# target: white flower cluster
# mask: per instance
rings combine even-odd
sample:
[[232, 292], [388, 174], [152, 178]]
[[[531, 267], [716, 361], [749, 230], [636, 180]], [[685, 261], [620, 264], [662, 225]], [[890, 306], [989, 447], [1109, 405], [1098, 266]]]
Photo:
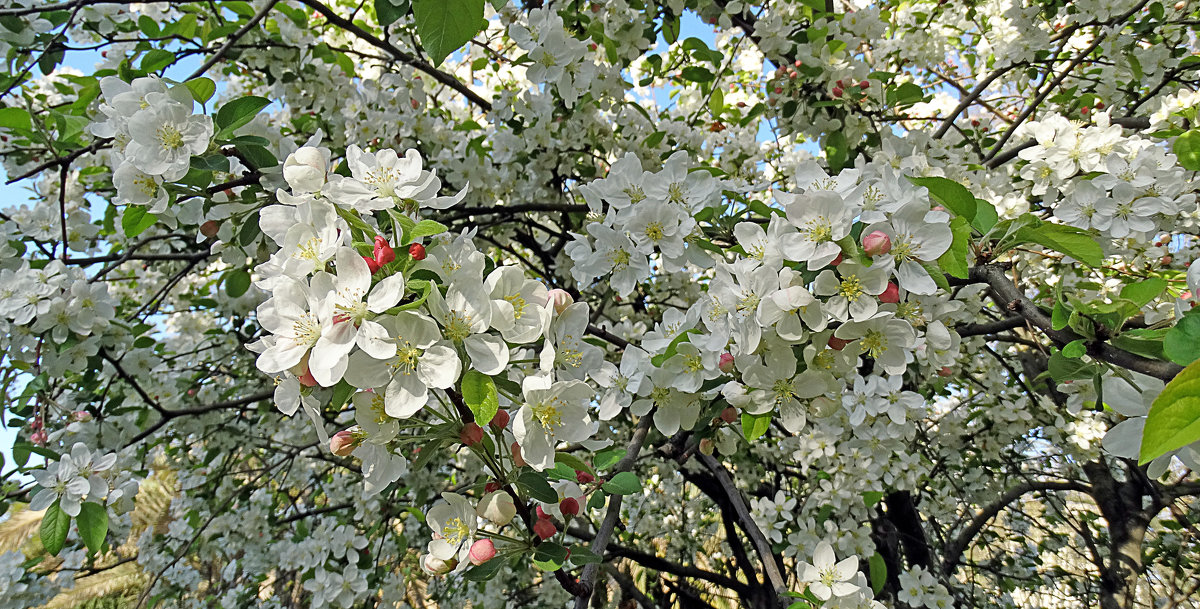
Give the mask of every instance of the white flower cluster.
[[79, 516], [82, 501], [115, 504], [124, 499], [126, 508], [132, 508], [132, 498], [138, 487], [137, 482], [129, 481], [116, 488], [110, 487], [110, 480], [114, 478], [114, 472], [109, 471], [117, 460], [116, 453], [101, 454], [90, 451], [84, 443], [75, 443], [69, 453], [62, 455], [60, 460], [50, 463], [45, 469], [35, 470], [32, 474], [39, 488], [30, 501], [29, 510], [45, 510], [57, 500], [63, 512], [72, 517]]
[[525, 76], [532, 82], [551, 84], [568, 108], [574, 106], [580, 96], [589, 91], [596, 81], [597, 65], [592, 61], [583, 60], [588, 52], [587, 44], [568, 34], [564, 29], [562, 17], [552, 8], [539, 8], [529, 11], [529, 27], [515, 21], [509, 28], [509, 34], [517, 45], [528, 52], [528, 56], [532, 63]]
[[41, 606], [57, 594], [58, 588], [54, 586], [45, 578], [27, 571], [22, 564], [27, 560], [22, 553], [15, 551], [0, 553], [0, 609], [26, 609], [30, 607]]
[[208, 148], [214, 133], [212, 118], [203, 114], [193, 114], [194, 102], [190, 90], [184, 85], [167, 86], [161, 79], [154, 77], [139, 78], [128, 84], [114, 75], [100, 80], [104, 102], [98, 107], [105, 120], [93, 122], [90, 127], [92, 133], [98, 137], [113, 138], [112, 154], [113, 182], [117, 189], [117, 202], [148, 206], [151, 213], [160, 213], [166, 209], [168, 196], [161, 183], [182, 179], [189, 171], [191, 155], [202, 155]]

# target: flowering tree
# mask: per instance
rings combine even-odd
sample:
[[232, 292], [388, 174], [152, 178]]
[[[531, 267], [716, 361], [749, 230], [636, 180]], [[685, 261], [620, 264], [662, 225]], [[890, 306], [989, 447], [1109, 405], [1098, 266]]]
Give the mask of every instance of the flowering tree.
[[1197, 172], [1200, 168], [1200, 7], [1186, 1], [733, 1], [227, 0], [119, 4], [96, 0], [9, 0], [0, 11], [0, 152], [9, 180], [30, 192], [0, 212], [0, 379], [6, 388], [5, 424], [17, 434], [0, 483], [0, 607], [69, 606], [88, 600], [139, 607], [750, 607], [1195, 606], [1200, 596], [1200, 312]]

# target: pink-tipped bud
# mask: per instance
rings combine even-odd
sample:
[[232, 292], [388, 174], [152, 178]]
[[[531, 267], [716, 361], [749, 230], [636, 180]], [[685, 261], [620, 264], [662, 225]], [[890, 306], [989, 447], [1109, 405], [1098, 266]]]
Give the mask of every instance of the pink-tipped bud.
[[414, 243], [409, 246], [409, 254], [412, 259], [416, 261], [420, 261], [425, 259], [427, 254], [426, 252], [426, 248], [421, 244]]
[[489, 424], [500, 429], [505, 429], [510, 421], [510, 414], [505, 410], [498, 410]]
[[734, 357], [729, 353], [727, 352], [720, 355], [718, 367], [721, 372], [726, 373], [732, 373], [734, 370]]
[[850, 342], [850, 341], [839, 338], [835, 336], [830, 336], [827, 342], [828, 346], [833, 349], [839, 351], [845, 348]]
[[944, 366], [937, 371], [938, 376], [944, 377], [948, 377], [953, 374], [953, 370], [950, 367]]
[[44, 446], [48, 439], [48, 433], [43, 429], [35, 432], [30, 435], [30, 441], [34, 444], [38, 446]]
[[468, 422], [460, 431], [459, 438], [462, 443], [467, 446], [474, 446], [480, 443], [483, 438], [483, 430], [476, 422]]
[[493, 542], [489, 539], [482, 539], [473, 543], [470, 548], [468, 556], [472, 565], [479, 566], [495, 557], [496, 551]]
[[843, 254], [839, 252], [837, 256], [835, 258], [831, 263], [832, 266], [837, 266], [841, 264], [843, 260]]
[[776, 86], [774, 89], [774, 93], [777, 94], [781, 94], [783, 91], [782, 87]]
[[548, 519], [539, 519], [533, 526], [534, 533], [543, 541], [552, 537], [558, 532], [554, 524]]
[[865, 89], [869, 88], [870, 84], [867, 80], [863, 80], [858, 83], [858, 87], [862, 89]]
[[796, 60], [793, 65], [798, 68], [799, 66], [800, 68], [803, 64], [804, 63], [800, 60]]
[[486, 483], [485, 486], [485, 494], [490, 493], [497, 491], [501, 489], [501, 485], [499, 481], [492, 480]]
[[371, 273], [374, 274], [380, 270], [380, 265], [371, 257], [366, 256], [362, 256], [363, 260], [365, 261], [369, 268]]
[[306, 387], [314, 387], [318, 385], [318, 383], [313, 375], [312, 376], [311, 370], [306, 367], [304, 373], [297, 378], [300, 384]]
[[569, 306], [575, 302], [573, 298], [567, 291], [560, 289], [552, 289], [547, 291], [547, 302], [546, 306], [551, 307], [555, 310], [556, 314], [560, 314]]
[[541, 505], [537, 505], [535, 508], [535, 512], [536, 516], [540, 519], [546, 519], [550, 518], [549, 514], [545, 512]]
[[333, 454], [343, 457], [350, 455], [358, 445], [359, 441], [351, 430], [343, 430], [336, 433], [330, 439], [330, 449]]
[[736, 421], [738, 417], [738, 413], [736, 409], [732, 407], [727, 407], [720, 413], [719, 418], [726, 423], [732, 423]]
[[884, 291], [878, 297], [881, 303], [898, 303], [900, 299], [898, 286], [893, 282], [888, 282], [888, 283]]
[[383, 236], [376, 236], [374, 240], [374, 255], [376, 263], [381, 267], [395, 260], [395, 254], [393, 249]]
[[881, 231], [874, 231], [862, 237], [862, 243], [864, 251], [867, 255], [872, 257], [886, 254], [890, 252], [892, 245], [890, 238], [887, 234]]
[[219, 223], [214, 220], [208, 220], [200, 225], [199, 230], [202, 235], [207, 238], [212, 238], [217, 235], [220, 227]]
[[526, 461], [522, 458], [521, 448], [518, 443], [514, 442], [510, 445], [514, 465], [518, 467], [523, 467], [527, 465]]
[[581, 484], [585, 484], [590, 483], [595, 481], [595, 477], [589, 473], [585, 471], [581, 470], [575, 470], [576, 478], [577, 482]]
[[576, 516], [579, 512], [579, 503], [577, 499], [569, 497], [562, 499], [559, 505], [559, 509], [564, 516]]
[[832, 88], [832, 93], [833, 97], [838, 98], [842, 97], [843, 93], [843, 89], [840, 87], [836, 87], [836, 86]]

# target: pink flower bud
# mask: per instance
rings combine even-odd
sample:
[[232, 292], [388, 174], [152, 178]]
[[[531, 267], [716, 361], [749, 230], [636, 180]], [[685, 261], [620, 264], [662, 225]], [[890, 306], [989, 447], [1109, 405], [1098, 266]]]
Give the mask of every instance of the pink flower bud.
[[843, 255], [840, 251], [835, 258], [831, 263], [831, 266], [838, 266], [843, 260]]
[[199, 230], [202, 235], [207, 238], [211, 238], [216, 236], [220, 228], [220, 224], [213, 220], [208, 220], [200, 225]]
[[518, 467], [524, 467], [528, 463], [522, 458], [521, 449], [517, 442], [513, 442], [510, 446], [514, 465]]
[[944, 366], [937, 371], [938, 376], [944, 377], [948, 377], [953, 374], [953, 370], [950, 367]]
[[585, 471], [579, 470], [575, 470], [576, 478], [577, 482], [581, 484], [586, 484], [595, 481], [595, 477]]
[[842, 97], [843, 93], [843, 88], [834, 86], [832, 89], [832, 96], [836, 98]]
[[354, 433], [350, 430], [343, 430], [336, 433], [330, 440], [330, 449], [335, 455], [344, 457], [350, 455], [359, 444], [359, 440], [355, 438]]
[[490, 422], [491, 425], [500, 429], [505, 429], [510, 421], [510, 414], [505, 410], [498, 410]]
[[427, 255], [426, 248], [421, 244], [414, 243], [409, 246], [409, 256], [415, 261], [420, 261], [426, 258]]
[[721, 354], [718, 367], [720, 371], [728, 374], [733, 372], [734, 368], [734, 358], [730, 353], [726, 352]]
[[533, 531], [540, 539], [545, 540], [554, 536], [557, 532], [555, 525], [548, 519], [540, 519], [533, 525]]
[[318, 385], [318, 383], [313, 375], [312, 376], [311, 370], [306, 367], [303, 375], [298, 377], [300, 384], [306, 387], [313, 387]]
[[878, 296], [880, 302], [889, 303], [898, 303], [900, 299], [898, 286], [893, 282], [888, 282], [888, 283], [884, 291]]
[[834, 336], [830, 336], [827, 342], [828, 346], [833, 349], [839, 351], [845, 348], [845, 347], [851, 342]]
[[460, 431], [459, 438], [462, 443], [467, 446], [474, 446], [480, 443], [483, 438], [483, 430], [476, 422], [468, 422]]
[[732, 423], [736, 421], [738, 416], [738, 413], [736, 409], [732, 407], [726, 407], [720, 414], [719, 418], [726, 423]]
[[540, 519], [547, 519], [551, 517], [546, 513], [541, 505], [537, 505], [535, 508], [535, 512], [536, 516]]
[[32, 443], [38, 446], [44, 446], [48, 439], [48, 433], [43, 429], [35, 432], [31, 434], [30, 439]]
[[560, 289], [552, 289], [547, 292], [547, 306], [554, 308], [556, 314], [560, 314], [569, 306], [575, 302], [573, 298], [567, 291]]
[[393, 249], [388, 243], [386, 239], [382, 236], [376, 236], [374, 240], [374, 257], [377, 264], [381, 267], [395, 260], [395, 254]]
[[501, 485], [499, 481], [492, 480], [486, 483], [484, 488], [485, 493], [491, 493], [497, 491], [501, 489]]
[[867, 89], [870, 85], [868, 81], [867, 80], [863, 80], [858, 83], [859, 88], [863, 89]]
[[885, 233], [881, 231], [874, 231], [862, 237], [862, 243], [864, 251], [867, 255], [872, 257], [886, 254], [891, 251], [892, 244], [889, 236]]
[[493, 542], [489, 539], [482, 539], [473, 543], [470, 548], [468, 556], [471, 564], [478, 566], [490, 560], [495, 557], [496, 551]]
[[559, 505], [559, 509], [564, 516], [576, 516], [579, 512], [579, 503], [577, 499], [569, 497], [562, 499]]

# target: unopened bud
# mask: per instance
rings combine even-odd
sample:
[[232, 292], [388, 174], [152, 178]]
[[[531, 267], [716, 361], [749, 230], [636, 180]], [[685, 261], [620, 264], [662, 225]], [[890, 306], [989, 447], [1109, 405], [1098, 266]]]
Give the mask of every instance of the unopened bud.
[[311, 370], [306, 367], [303, 374], [298, 377], [298, 380], [300, 384], [306, 387], [314, 387], [318, 385], [318, 383], [313, 375], [312, 376]]
[[702, 454], [711, 456], [714, 452], [715, 444], [711, 438], [705, 438], [700, 441], [699, 445], [699, 449]]
[[585, 471], [581, 470], [575, 470], [576, 478], [577, 482], [581, 484], [586, 484], [595, 481], [595, 477], [589, 473]]
[[843, 93], [843, 89], [836, 86], [832, 88], [832, 93], [833, 97], [838, 98], [842, 97]]
[[358, 445], [360, 441], [355, 436], [351, 430], [343, 430], [336, 433], [330, 439], [330, 449], [333, 454], [344, 457], [350, 455]]
[[732, 373], [734, 369], [734, 357], [729, 353], [727, 352], [720, 355], [718, 367], [721, 372], [726, 373]]
[[829, 347], [835, 350], [840, 351], [851, 342], [831, 335], [828, 340], [827, 343]]
[[365, 261], [369, 268], [371, 273], [374, 274], [380, 270], [380, 266], [374, 258], [367, 256], [362, 256], [363, 260]]
[[497, 491], [501, 489], [501, 485], [499, 481], [493, 480], [486, 483], [484, 489], [485, 493], [491, 493]]
[[736, 421], [738, 416], [738, 413], [736, 409], [732, 407], [726, 407], [720, 414], [720, 419], [726, 423], [732, 423]]
[[498, 490], [486, 494], [480, 502], [476, 509], [477, 515], [495, 524], [502, 526], [508, 524], [516, 515], [515, 503], [511, 495], [504, 491]]
[[38, 446], [44, 446], [48, 439], [48, 433], [43, 429], [34, 432], [30, 435], [30, 439], [32, 443]]
[[889, 281], [884, 291], [879, 296], [879, 301], [885, 303], [898, 303], [900, 299], [898, 286], [893, 282]]
[[937, 372], [938, 376], [944, 377], [948, 377], [953, 375], [953, 370], [947, 366], [942, 366]]
[[502, 429], [506, 428], [510, 420], [510, 414], [505, 410], [498, 410], [490, 422], [490, 425]]
[[489, 539], [482, 539], [473, 543], [470, 548], [468, 556], [471, 564], [478, 566], [490, 560], [495, 557], [496, 551], [493, 542]]
[[459, 438], [462, 443], [467, 446], [474, 446], [480, 443], [483, 438], [483, 430], [476, 422], [468, 422], [460, 431]]
[[220, 228], [220, 224], [214, 220], [208, 220], [201, 224], [199, 228], [201, 234], [207, 238], [212, 238], [216, 236]]
[[523, 467], [527, 465], [526, 461], [523, 459], [520, 446], [516, 441], [511, 444], [511, 452], [514, 465], [518, 467]]
[[554, 536], [557, 532], [555, 525], [548, 519], [540, 519], [534, 524], [533, 529], [534, 533], [542, 540], [548, 539]]
[[864, 251], [867, 255], [872, 257], [886, 254], [891, 251], [892, 244], [889, 236], [885, 233], [881, 231], [874, 231], [862, 238], [862, 243]]
[[569, 306], [574, 303], [574, 299], [569, 293], [564, 290], [555, 288], [547, 291], [547, 302], [546, 306], [554, 308], [556, 314], [560, 314]]
[[72, 420], [78, 422], [86, 422], [92, 420], [92, 415], [86, 411], [76, 411], [72, 413]]
[[425, 259], [427, 254], [426, 249], [422, 244], [414, 243], [409, 246], [409, 254], [412, 259], [416, 261], [420, 261]]
[[562, 499], [559, 505], [559, 509], [564, 516], [576, 516], [579, 512], [579, 503], [577, 499], [569, 497]]
[[286, 181], [295, 193], [304, 193], [319, 192], [326, 181], [327, 161], [324, 153], [317, 148], [306, 146], [297, 150], [286, 158], [283, 165], [283, 174]]
[[383, 236], [376, 236], [374, 240], [374, 257], [377, 264], [381, 267], [395, 260], [395, 254], [393, 249]]
[[546, 519], [550, 518], [549, 514], [545, 512], [541, 505], [537, 505], [535, 508], [535, 512], [536, 516], [540, 519]]
[[431, 575], [443, 575], [453, 570], [457, 564], [457, 560], [444, 561], [430, 554], [426, 554], [420, 558], [420, 565], [422, 570]]
[[830, 264], [832, 265], [830, 266], [837, 266], [841, 264], [843, 260], [843, 255], [840, 251], [835, 258]]

